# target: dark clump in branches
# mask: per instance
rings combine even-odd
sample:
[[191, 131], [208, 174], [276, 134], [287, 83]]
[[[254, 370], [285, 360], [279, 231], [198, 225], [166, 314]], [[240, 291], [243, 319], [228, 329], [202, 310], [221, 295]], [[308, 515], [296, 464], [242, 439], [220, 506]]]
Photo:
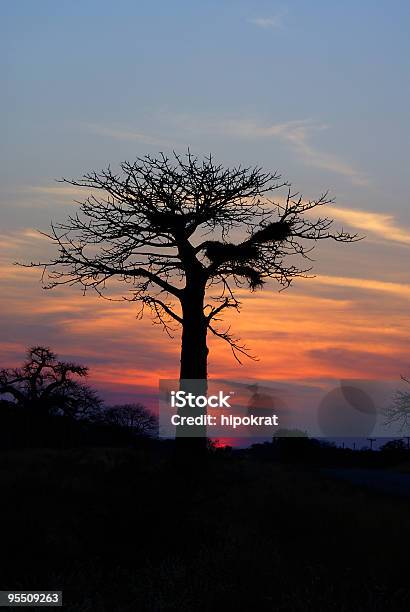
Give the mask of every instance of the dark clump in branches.
[[283, 241], [290, 237], [291, 233], [291, 224], [286, 221], [280, 221], [278, 222], [272, 222], [258, 230], [252, 235], [250, 240], [253, 244], [258, 243], [272, 242]]
[[217, 241], [209, 241], [204, 251], [206, 256], [214, 265], [218, 265], [229, 262], [248, 262], [257, 259], [258, 255], [258, 250], [256, 246], [250, 243], [237, 244], [225, 243]]
[[[259, 246], [268, 243], [275, 243], [285, 241], [291, 234], [291, 228], [289, 223], [284, 221], [270, 223], [255, 232], [246, 240], [238, 244], [228, 242], [214, 241], [208, 241], [204, 250], [205, 255], [210, 261], [214, 267], [230, 264], [232, 274], [239, 278], [244, 278], [250, 289], [254, 290], [263, 286], [265, 282], [263, 279], [262, 271], [258, 269], [258, 261], [263, 255]], [[251, 264], [257, 264], [251, 268]]]
[[245, 280], [250, 290], [254, 291], [254, 290], [262, 288], [265, 283], [262, 276], [261, 272], [255, 269], [248, 265], [238, 265], [235, 269], [235, 274], [236, 274]]
[[[175, 323], [182, 326], [181, 378], [206, 378], [207, 345], [206, 338], [208, 330], [229, 343], [236, 357], [247, 350], [227, 331], [221, 330], [215, 325], [224, 310], [241, 306], [235, 289], [262, 287], [269, 280], [277, 281], [283, 289], [288, 287], [295, 278], [308, 275], [311, 268], [310, 253], [316, 242], [326, 239], [352, 243], [358, 236], [333, 230], [333, 220], [325, 216], [313, 216], [314, 212], [332, 203], [326, 192], [316, 199], [304, 200], [275, 172], [265, 172], [259, 167], [224, 168], [210, 156], [201, 160], [189, 152], [183, 156], [150, 155], [121, 164], [119, 174], [109, 169], [85, 174], [81, 180], [63, 179], [67, 183], [89, 189], [92, 193], [81, 205], [77, 213], [69, 217], [67, 222], [52, 226], [50, 237], [58, 249], [56, 257], [43, 265], [47, 279], [46, 287], [51, 288], [61, 284], [78, 285], [85, 291], [92, 289], [105, 297], [108, 283], [115, 278], [125, 282], [128, 290], [123, 299], [140, 302], [142, 314], [145, 307], [150, 307], [155, 319], [171, 334]], [[285, 196], [274, 201], [273, 192], [286, 187]]]

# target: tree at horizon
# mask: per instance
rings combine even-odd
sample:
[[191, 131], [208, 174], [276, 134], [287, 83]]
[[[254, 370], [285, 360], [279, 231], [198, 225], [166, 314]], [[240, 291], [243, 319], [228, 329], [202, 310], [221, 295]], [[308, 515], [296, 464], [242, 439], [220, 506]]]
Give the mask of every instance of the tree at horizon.
[[[227, 342], [238, 362], [241, 354], [251, 356], [245, 346], [228, 330], [217, 327], [221, 316], [228, 309], [241, 310], [236, 290], [246, 288], [252, 292], [262, 288], [269, 279], [277, 281], [283, 289], [289, 287], [294, 278], [308, 276], [311, 269], [310, 253], [317, 242], [326, 239], [347, 243], [360, 239], [357, 235], [333, 230], [333, 220], [325, 216], [311, 217], [312, 211], [333, 203], [327, 192], [312, 200], [305, 200], [276, 172], [265, 172], [259, 167], [242, 167], [226, 168], [216, 163], [211, 155], [200, 160], [189, 151], [182, 157], [174, 152], [171, 158], [161, 152], [157, 158], [150, 155], [120, 165], [121, 173], [115, 173], [110, 169], [88, 173], [78, 180], [63, 178], [62, 182], [88, 189], [93, 193], [81, 204], [77, 213], [69, 217], [66, 223], [52, 224], [49, 236], [59, 252], [50, 262], [29, 264], [44, 267], [45, 288], [52, 288], [61, 285], [78, 285], [85, 291], [92, 289], [107, 298], [107, 288], [115, 278], [122, 281], [129, 291], [121, 299], [141, 303], [140, 317], [147, 306], [171, 337], [176, 323], [182, 328], [181, 341], [180, 379], [207, 379], [208, 350], [207, 341], [208, 331]], [[282, 188], [288, 189], [283, 199], [276, 201], [267, 196]]]
[[62, 361], [50, 348], [42, 346], [34, 346], [27, 349], [26, 358], [20, 367], [0, 369], [0, 396], [12, 396], [14, 404], [26, 410], [30, 410], [34, 414], [51, 416], [56, 415], [68, 416], [72, 418], [92, 418], [98, 413], [102, 405], [102, 401], [96, 392], [83, 382], [88, 375], [88, 367], [69, 361]]

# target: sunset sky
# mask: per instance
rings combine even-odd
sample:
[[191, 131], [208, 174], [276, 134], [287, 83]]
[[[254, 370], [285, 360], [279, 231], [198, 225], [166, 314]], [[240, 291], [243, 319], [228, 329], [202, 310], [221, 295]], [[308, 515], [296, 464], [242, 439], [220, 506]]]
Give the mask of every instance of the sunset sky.
[[370, 379], [393, 381], [410, 372], [410, 259], [409, 134], [410, 82], [408, 69], [410, 4], [406, 1], [287, 2], [279, 3], [255, 0], [165, 1], [98, 0], [67, 1], [22, 1], [2, 4], [1, 33], [2, 93], [0, 100], [2, 131], [0, 174], [0, 249], [1, 281], [0, 366], [17, 365], [28, 345], [48, 345], [63, 358], [77, 360], [91, 366], [90, 380], [110, 401], [145, 397], [157, 388], [158, 379], [178, 376], [179, 339], [171, 340], [147, 318], [139, 322], [133, 304], [107, 302], [74, 288], [43, 291], [38, 270], [17, 268], [12, 262], [44, 259], [54, 251], [36, 229], [46, 231], [51, 221], [63, 221], [87, 192], [55, 183], [60, 176], [73, 177], [149, 153], [191, 150], [198, 155], [213, 153], [217, 160], [229, 166], [243, 163], [278, 171], [309, 199], [328, 189], [336, 201], [330, 212], [338, 226], [367, 236], [357, 244], [320, 243], [315, 251], [314, 278], [297, 280], [291, 288], [281, 293], [273, 283], [262, 292], [242, 295], [243, 311], [225, 320], [259, 359], [238, 365], [224, 342], [210, 338], [210, 376], [285, 380]]

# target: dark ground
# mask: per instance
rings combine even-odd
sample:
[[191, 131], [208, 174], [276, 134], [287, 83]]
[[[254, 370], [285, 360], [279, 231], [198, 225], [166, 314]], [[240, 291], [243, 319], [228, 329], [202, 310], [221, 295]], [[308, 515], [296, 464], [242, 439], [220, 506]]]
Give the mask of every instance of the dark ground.
[[361, 486], [394, 496], [403, 497], [410, 497], [410, 473], [404, 473], [399, 471], [375, 469], [368, 469], [335, 468], [324, 470], [329, 475], [344, 480], [348, 481], [356, 485]]
[[63, 589], [65, 610], [84, 612], [243, 610], [368, 612], [410, 610], [409, 550], [410, 532], [409, 500], [359, 488], [323, 473], [320, 468], [257, 460], [244, 453], [212, 452], [199, 473], [192, 469], [187, 475], [174, 467], [171, 449], [154, 445], [143, 450], [99, 448], [63, 450], [19, 450], [0, 451], [1, 590]]

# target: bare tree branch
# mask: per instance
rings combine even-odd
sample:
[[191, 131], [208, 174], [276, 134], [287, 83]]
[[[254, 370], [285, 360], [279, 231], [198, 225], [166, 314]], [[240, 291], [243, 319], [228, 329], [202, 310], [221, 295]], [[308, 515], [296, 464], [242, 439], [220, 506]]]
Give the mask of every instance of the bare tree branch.
[[[192, 309], [199, 309], [197, 330], [211, 329], [212, 333], [228, 341], [235, 352], [247, 354], [230, 335], [210, 327], [210, 323], [230, 307], [239, 310], [240, 304], [235, 295], [237, 289], [259, 290], [270, 280], [276, 281], [282, 289], [289, 287], [295, 278], [310, 276], [312, 250], [318, 241], [329, 239], [346, 243], [361, 239], [358, 235], [333, 230], [333, 220], [325, 216], [314, 217], [315, 210], [334, 203], [326, 192], [314, 200], [303, 200], [277, 172], [265, 172], [259, 167], [243, 167], [225, 168], [210, 155], [201, 160], [189, 151], [184, 155], [147, 155], [132, 162], [122, 162], [118, 174], [110, 168], [85, 174], [81, 179], [61, 179], [67, 184], [89, 189], [91, 193], [67, 221], [52, 226], [48, 237], [57, 247], [57, 256], [52, 261], [29, 265], [43, 267], [44, 288], [52, 288], [62, 285], [79, 285], [85, 292], [91, 289], [101, 296], [108, 296], [112, 281], [116, 279], [128, 285], [132, 297], [123, 298], [142, 303], [141, 314], [148, 305], [155, 319], [170, 334], [170, 322], [188, 326], [190, 330], [184, 337], [195, 336], [193, 322], [188, 322]], [[272, 193], [283, 187], [288, 188], [284, 200], [274, 201]], [[219, 291], [218, 295], [208, 296], [211, 290]]]

